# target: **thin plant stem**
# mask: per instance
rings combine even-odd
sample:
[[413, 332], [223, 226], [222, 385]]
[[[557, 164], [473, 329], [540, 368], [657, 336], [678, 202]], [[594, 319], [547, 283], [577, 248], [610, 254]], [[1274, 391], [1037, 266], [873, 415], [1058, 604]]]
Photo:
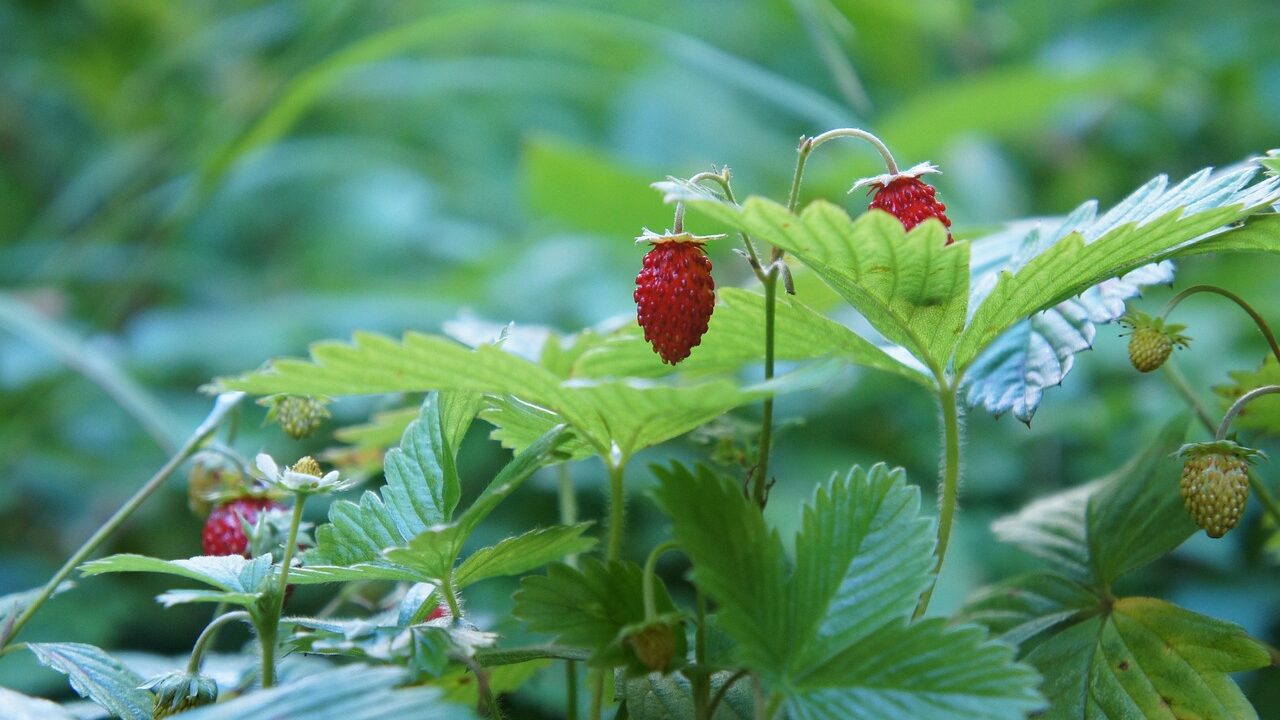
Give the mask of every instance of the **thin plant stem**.
[[804, 169], [808, 156], [819, 146], [830, 140], [843, 137], [860, 139], [871, 143], [881, 155], [889, 174], [897, 174], [899, 170], [896, 161], [887, 147], [878, 137], [864, 130], [853, 128], [839, 128], [822, 133], [818, 136], [802, 138], [798, 147], [798, 158], [787, 206], [790, 211], [794, 212], [798, 204], [799, 192]]
[[241, 610], [220, 615], [208, 624], [197, 639], [193, 647], [187, 667], [187, 673], [193, 675], [199, 673], [204, 652], [216, 636], [223, 625], [238, 621], [252, 622], [251, 615], [246, 611]]
[[282, 612], [287, 585], [292, 560], [296, 550], [296, 543], [304, 508], [306, 495], [296, 495], [292, 511], [289, 531], [287, 537], [287, 542], [283, 551], [282, 566], [278, 588], [279, 593], [278, 606]]
[[279, 624], [287, 591], [290, 566], [296, 549], [297, 539], [306, 499], [306, 494], [295, 494], [290, 525], [283, 553], [280, 577], [270, 615], [259, 620], [258, 626], [262, 657], [262, 688], [269, 688], [274, 686], [276, 674], [275, 658], [278, 641]]
[[[731, 187], [728, 168], [727, 167], [719, 173], [709, 172], [698, 173], [689, 179], [690, 184], [697, 184], [709, 180], [716, 182], [723, 190], [726, 200], [733, 205], [738, 205]], [[767, 280], [756, 247], [748, 234], [740, 231], [740, 236], [747, 254], [749, 263], [758, 280], [763, 283]]]
[[666, 541], [655, 547], [649, 554], [643, 567], [642, 584], [643, 603], [646, 622], [650, 622], [657, 618], [655, 591], [656, 564], [661, 555], [670, 550], [678, 548], [678, 544], [673, 541]]
[[468, 658], [463, 661], [476, 677], [478, 693], [486, 715], [494, 720], [503, 720], [504, 716], [498, 704], [497, 699], [492, 689], [487, 673], [474, 658]]
[[961, 465], [960, 449], [961, 439], [961, 422], [957, 398], [957, 384], [941, 383], [939, 394], [940, 408], [943, 423], [944, 445], [942, 463], [942, 483], [939, 501], [940, 506], [935, 571], [929, 586], [919, 600], [913, 619], [919, 619], [927, 610], [947, 553], [957, 507]]
[[[578, 514], [577, 501], [572, 475], [569, 469], [568, 463], [561, 463], [558, 467], [558, 485], [559, 517], [562, 525], [572, 525], [576, 523]], [[565, 667], [566, 695], [566, 720], [577, 720], [577, 667], [575, 661], [567, 660], [563, 663]], [[577, 567], [577, 555], [571, 555], [565, 558], [565, 562], [571, 567]]]
[[733, 685], [743, 678], [749, 676], [749, 671], [745, 669], [740, 669], [728, 678], [715, 693], [710, 702], [705, 716], [708, 720], [712, 720], [721, 702]]
[[131, 516], [186, 460], [198, 450], [206, 439], [212, 434], [227, 415], [245, 397], [242, 392], [223, 393], [218, 397], [213, 409], [173, 456], [73, 553], [42, 589], [39, 595], [11, 624], [0, 640], [0, 649], [8, 644], [25, 626], [68, 576]]
[[444, 597], [450, 611], [452, 622], [455, 625], [461, 621], [461, 613], [460, 606], [453, 588], [451, 573], [446, 573], [446, 577], [442, 578], [440, 590]]
[[[758, 460], [752, 478], [751, 501], [763, 510], [767, 503], [770, 482], [769, 465], [771, 450], [774, 401], [771, 395], [763, 400]], [[779, 268], [775, 265], [769, 269], [765, 283], [765, 343], [764, 378], [766, 382], [775, 376], [775, 316], [777, 287]]]
[[577, 689], [577, 677], [576, 662], [572, 661], [565, 661], [564, 665], [565, 669], [566, 695], [566, 720], [577, 720], [578, 716]]
[[610, 486], [610, 516], [609, 533], [606, 551], [606, 559], [612, 561], [620, 558], [624, 536], [625, 524], [625, 495], [623, 466], [621, 462], [607, 463]]
[[1215, 425], [1210, 414], [1195, 393], [1185, 376], [1171, 359], [1164, 364], [1165, 375], [1173, 386], [1184, 398], [1192, 409], [1198, 419], [1210, 433], [1215, 432]]
[[703, 672], [698, 672], [691, 680], [695, 711], [695, 717], [699, 720], [710, 720], [714, 715], [714, 703], [710, 703], [710, 678], [707, 672], [707, 661], [708, 641], [706, 629], [707, 615], [707, 606], [705, 596], [700, 589], [695, 586], [696, 604], [696, 616], [695, 643], [694, 650], [696, 667]]
[[1174, 308], [1189, 296], [1200, 293], [1212, 293], [1227, 298], [1233, 302], [1248, 314], [1263, 335], [1276, 359], [1280, 363], [1280, 344], [1266, 321], [1249, 303], [1239, 296], [1226, 289], [1211, 285], [1197, 285], [1184, 289], [1168, 301], [1161, 314], [1162, 318], [1167, 317]]
[[1243, 395], [1233, 403], [1227, 411], [1217, 429], [1215, 436], [1216, 441], [1225, 439], [1226, 434], [1235, 418], [1244, 408], [1247, 404], [1258, 397], [1270, 394], [1280, 393], [1280, 385], [1268, 385], [1251, 390]]

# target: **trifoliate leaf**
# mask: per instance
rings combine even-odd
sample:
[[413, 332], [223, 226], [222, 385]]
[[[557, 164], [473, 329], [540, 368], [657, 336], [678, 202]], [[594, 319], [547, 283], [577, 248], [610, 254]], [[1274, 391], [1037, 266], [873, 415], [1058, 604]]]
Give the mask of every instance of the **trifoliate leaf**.
[[760, 674], [771, 692], [783, 694], [788, 716], [796, 719], [914, 717], [947, 718], [1021, 718], [1041, 704], [1034, 687], [1039, 680], [1029, 668], [1014, 662], [1011, 647], [990, 641], [977, 626], [947, 627], [943, 620], [908, 622], [919, 596], [931, 579], [933, 540], [932, 523], [919, 515], [919, 489], [906, 485], [903, 472], [878, 465], [869, 470], [857, 469], [822, 486], [805, 510], [794, 569], [787, 564], [779, 536], [766, 527], [759, 510], [743, 498], [739, 484], [701, 468], [695, 475], [677, 464], [668, 470], [656, 468], [660, 481], [655, 498], [673, 520], [676, 540], [693, 561], [695, 581], [719, 606], [715, 625], [735, 641], [735, 660]]
[[123, 720], [152, 720], [155, 699], [150, 693], [140, 687], [146, 680], [98, 647], [80, 643], [28, 643], [27, 647], [41, 664], [65, 674], [73, 690], [107, 710], [110, 714]]

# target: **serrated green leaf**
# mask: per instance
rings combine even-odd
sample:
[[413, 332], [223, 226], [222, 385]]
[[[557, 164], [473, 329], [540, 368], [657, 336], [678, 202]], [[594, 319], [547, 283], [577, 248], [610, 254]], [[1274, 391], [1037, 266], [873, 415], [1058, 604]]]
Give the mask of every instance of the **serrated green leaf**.
[[[946, 245], [944, 228], [940, 223], [924, 222], [908, 234], [899, 221], [886, 213], [872, 210], [854, 221], [839, 206], [823, 201], [813, 202], [797, 216], [773, 201], [751, 196], [740, 208], [723, 202], [706, 193], [690, 192], [684, 201], [722, 223], [777, 246], [796, 256], [850, 303], [884, 336], [904, 347], [938, 374], [944, 369], [963, 327], [968, 299], [968, 243]], [[660, 186], [674, 196], [669, 183]]]
[[8, 720], [75, 720], [75, 716], [65, 709], [50, 701], [40, 698], [31, 697], [0, 686], [0, 708], [4, 708], [5, 713], [4, 717]]
[[984, 348], [1015, 323], [1073, 297], [1102, 282], [1175, 255], [1180, 249], [1222, 226], [1244, 219], [1276, 202], [1279, 184], [1273, 179], [1244, 188], [1257, 169], [1214, 175], [1208, 170], [1200, 171], [1166, 192], [1166, 177], [1156, 177], [1091, 225], [1108, 228], [1098, 236], [1088, 227], [1059, 239], [1050, 234], [1051, 246], [1034, 249], [1027, 260], [1000, 274], [998, 281], [977, 307], [955, 350], [954, 364], [959, 372], [967, 368]]
[[242, 720], [246, 718], [306, 718], [310, 720], [375, 720], [379, 718], [401, 717], [425, 720], [456, 720], [461, 714], [457, 707], [442, 702], [439, 689], [417, 686], [398, 688], [406, 679], [404, 671], [398, 668], [352, 665], [304, 677], [288, 684], [255, 692], [224, 702], [183, 713], [183, 720]]
[[[495, 426], [489, 436], [506, 448], [519, 453], [556, 426], [565, 424], [564, 418], [549, 410], [525, 402], [514, 396], [487, 396], [485, 409], [480, 414], [481, 419]], [[566, 461], [582, 459], [593, 456], [597, 450], [570, 429], [559, 450], [565, 455]]]
[[251, 560], [237, 555], [229, 556], [200, 556], [187, 559], [166, 560], [133, 554], [119, 554], [86, 563], [80, 567], [81, 575], [90, 576], [108, 573], [133, 572], [147, 572], [178, 576], [202, 582], [227, 593], [256, 597], [259, 592], [263, 591], [272, 575], [272, 559], [270, 555], [263, 555]]
[[1002, 640], [1025, 651], [1045, 632], [1065, 623], [1079, 619], [1086, 614], [1100, 611], [1102, 599], [1084, 585], [1059, 575], [1048, 573], [1034, 573], [1015, 577], [979, 591], [966, 604], [958, 619], [983, 625]]
[[402, 545], [419, 533], [450, 520], [457, 502], [460, 484], [456, 467], [457, 447], [478, 407], [478, 397], [470, 393], [430, 393], [423, 402], [417, 419], [406, 428], [399, 447], [388, 452], [385, 461], [386, 483], [378, 494], [366, 490], [358, 504], [345, 500], [336, 501], [329, 509], [329, 522], [316, 529], [316, 546], [306, 553], [306, 564], [344, 567], [378, 561], [384, 548]]
[[820, 488], [805, 510], [794, 570], [788, 569], [778, 535], [768, 530], [759, 511], [744, 500], [736, 483], [702, 468], [695, 475], [676, 464], [669, 470], [655, 469], [661, 479], [655, 497], [673, 519], [675, 538], [693, 561], [695, 582], [719, 605], [716, 626], [735, 640], [737, 661], [758, 672], [774, 691], [784, 694], [788, 716], [796, 719], [913, 717], [964, 718], [1021, 718], [1039, 705], [1034, 672], [1014, 662], [1011, 647], [987, 640], [984, 630], [974, 626], [948, 627], [940, 619], [907, 624], [919, 595], [932, 577], [932, 522], [919, 516], [919, 489], [905, 485], [903, 473], [878, 465], [869, 470], [855, 469]]
[[1181, 257], [1205, 254], [1235, 252], [1249, 252], [1280, 253], [1280, 214], [1272, 213], [1262, 213], [1250, 217], [1240, 226], [1214, 236], [1202, 242], [1196, 243], [1184, 249], [1179, 250], [1176, 256]]
[[[555, 635], [560, 644], [591, 649], [592, 653], [589, 662], [594, 665], [622, 665], [625, 655], [617, 640], [622, 628], [644, 622], [642, 568], [633, 563], [619, 561], [605, 562], [592, 557], [582, 557], [577, 568], [561, 563], [550, 565], [546, 574], [525, 577], [514, 597], [513, 615], [528, 624], [530, 631]], [[675, 608], [663, 583], [659, 580], [655, 585], [655, 606], [659, 615], [674, 612]]]
[[460, 589], [478, 581], [494, 577], [519, 575], [570, 555], [589, 551], [595, 544], [595, 539], [581, 536], [592, 524], [584, 523], [576, 525], [535, 529], [518, 536], [508, 538], [495, 545], [481, 549], [472, 554], [458, 566], [454, 578], [455, 586]]
[[[670, 674], [652, 673], [645, 676], [625, 681], [622, 691], [629, 717], [635, 720], [685, 720], [694, 716], [694, 703], [690, 681], [681, 674]], [[727, 690], [714, 716], [714, 720], [752, 720], [754, 706], [750, 691], [750, 683], [746, 680], [739, 680]], [[713, 697], [732, 676], [731, 672], [721, 672], [711, 675], [711, 688]]]
[[410, 423], [420, 416], [420, 407], [406, 407], [377, 413], [366, 423], [348, 426], [334, 431], [334, 438], [357, 449], [381, 451], [397, 443]]
[[433, 390], [462, 390], [514, 396], [561, 416], [599, 455], [629, 457], [637, 451], [679, 435], [735, 407], [767, 397], [780, 384], [743, 388], [729, 381], [709, 382], [694, 386], [678, 387], [627, 382], [577, 380], [565, 382], [547, 369], [490, 345], [471, 350], [444, 338], [408, 332], [400, 343], [379, 334], [357, 333], [352, 344], [325, 342], [312, 345], [312, 360], [277, 359], [267, 369], [217, 381], [217, 387], [259, 394], [316, 394], [332, 396]]
[[148, 691], [140, 689], [145, 680], [98, 647], [81, 643], [28, 643], [27, 647], [41, 664], [66, 675], [73, 690], [81, 696], [91, 700], [121, 720], [152, 720], [155, 699]]
[[1111, 612], [1083, 620], [1043, 642], [1028, 654], [1026, 659], [1042, 671], [1046, 680], [1042, 690], [1051, 701], [1051, 708], [1041, 716], [1050, 720], [1113, 717], [1177, 718], [1187, 717], [1249, 719], [1258, 715], [1227, 674], [1266, 666], [1271, 660], [1266, 650], [1234, 625], [1199, 615], [1153, 598], [1127, 598], [1116, 601]]
[[1185, 415], [1168, 422], [1158, 436], [1120, 469], [1099, 480], [1038, 500], [1014, 515], [998, 520], [991, 526], [997, 537], [1041, 558], [1069, 578], [1104, 589], [1119, 576], [1174, 549], [1195, 531], [1195, 526], [1183, 508], [1177, 486], [1181, 467], [1172, 455], [1183, 442], [1189, 421]]
[[[1268, 355], [1257, 371], [1232, 371], [1228, 373], [1231, 383], [1213, 387], [1214, 393], [1221, 398], [1221, 403], [1224, 410], [1248, 391], [1268, 385], [1280, 384], [1280, 365], [1274, 356]], [[1250, 401], [1239, 413], [1233, 423], [1234, 428], [1257, 431], [1274, 436], [1280, 435], [1280, 395], [1265, 395]]]
[[[775, 359], [796, 361], [829, 357], [835, 357], [852, 364], [894, 373], [928, 386], [933, 381], [921, 371], [907, 366], [847, 327], [816, 312], [800, 301], [784, 294], [777, 299], [775, 310]], [[746, 364], [763, 361], [764, 352], [765, 304], [762, 293], [736, 288], [721, 288], [717, 293], [718, 301], [707, 332], [689, 358], [680, 364], [679, 371], [687, 375], [713, 375], [734, 371]], [[626, 327], [582, 355], [572, 370], [575, 375], [589, 377], [656, 377], [668, 374], [675, 369], [661, 362], [637, 327]]]

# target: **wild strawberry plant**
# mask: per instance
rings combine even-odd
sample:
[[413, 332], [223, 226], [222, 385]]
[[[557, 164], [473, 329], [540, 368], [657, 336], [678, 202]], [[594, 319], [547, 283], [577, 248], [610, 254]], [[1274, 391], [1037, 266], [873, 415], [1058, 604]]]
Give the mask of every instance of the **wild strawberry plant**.
[[[1188, 287], [1156, 317], [1127, 306], [1144, 286], [1173, 281], [1176, 258], [1209, 253], [1280, 251], [1280, 182], [1271, 159], [1196, 174], [1175, 185], [1157, 177], [1104, 214], [1090, 201], [1061, 219], [1014, 223], [985, 238], [955, 231], [927, 177], [929, 163], [901, 172], [889, 148], [864, 130], [840, 129], [802, 140], [786, 202], [735, 195], [728, 169], [654, 183], [676, 210], [672, 230], [639, 236], [649, 247], [634, 289], [637, 321], [615, 331], [518, 338], [518, 328], [470, 346], [444, 336], [409, 332], [398, 340], [374, 333], [314, 344], [309, 359], [276, 359], [260, 370], [215, 381], [216, 409], [179, 452], [43, 588], [0, 599], [4, 652], [24, 650], [68, 677], [73, 689], [117, 717], [504, 717], [502, 696], [552, 664], [564, 665], [565, 717], [667, 719], [1258, 717], [1229, 674], [1271, 665], [1279, 653], [1235, 626], [1155, 598], [1116, 593], [1120, 577], [1169, 553], [1200, 528], [1217, 538], [1235, 528], [1251, 495], [1280, 523], [1280, 506], [1252, 464], [1262, 456], [1230, 431], [1280, 433], [1280, 350], [1268, 325], [1245, 300], [1222, 288]], [[1131, 330], [1130, 357], [1140, 372], [1162, 368], [1213, 439], [1195, 441], [1188, 416], [1150, 429], [1151, 442], [1113, 474], [1031, 504], [992, 526], [997, 537], [1041, 559], [1045, 568], [986, 588], [950, 619], [927, 612], [960, 505], [963, 417], [968, 408], [1030, 420], [1047, 389], [1060, 383], [1102, 324], [1122, 321]], [[836, 466], [799, 510], [798, 530], [788, 539], [767, 521], [776, 396], [819, 386], [849, 363], [910, 379], [940, 407], [940, 485], [936, 515], [921, 508], [921, 492], [900, 468]], [[144, 677], [105, 651], [82, 643], [19, 643], [22, 627], [73, 574], [162, 573], [188, 585], [159, 595], [160, 604], [208, 603], [217, 609], [184, 666]], [[1277, 356], [1218, 392], [1231, 404], [1218, 422], [1169, 359], [1194, 333], [1168, 317], [1183, 299], [1210, 292], [1234, 301], [1256, 323]], [[192, 507], [208, 515], [204, 556], [182, 559], [119, 555], [89, 561], [98, 544], [193, 455]], [[248, 459], [218, 431], [247, 395], [257, 395], [289, 437], [305, 437], [331, 418], [326, 403], [357, 395], [392, 395], [413, 401], [337, 434], [346, 444], [325, 459]], [[536, 472], [598, 458], [609, 477], [609, 509], [600, 524], [578, 520], [571, 474], [562, 474], [562, 522], [483, 545], [475, 531]], [[840, 137], [868, 141], [885, 159], [887, 174], [857, 182], [873, 196], [857, 218], [827, 199], [799, 206], [805, 163], [817, 148]], [[670, 520], [670, 536], [640, 557], [624, 552], [628, 476], [651, 474], [657, 487], [648, 498]], [[478, 419], [514, 457], [464, 509], [458, 445]], [[493, 578], [522, 576], [512, 613], [540, 643], [517, 643], [467, 611], [468, 589]], [[635, 453], [698, 430], [743, 469], [738, 475], [676, 461], [632, 468]], [[737, 242], [761, 288], [714, 287], [703, 242]], [[204, 653], [227, 624], [247, 624], [254, 633], [230, 680], [206, 673]], [[858, 312], [875, 332], [860, 334], [822, 313], [820, 283]], [[314, 617], [289, 612], [290, 587], [323, 584], [334, 600]], [[668, 589], [654, 568], [665, 553], [682, 553], [692, 566], [688, 588]], [[39, 717], [71, 717], [57, 705], [3, 690], [6, 705]], [[334, 495], [323, 522], [305, 522], [307, 502]], [[340, 496], [370, 473], [386, 480], [355, 499]], [[759, 403], [760, 422], [732, 424], [732, 410]], [[745, 383], [739, 370], [762, 364], [763, 381]], [[693, 235], [684, 228], [686, 212], [705, 230], [720, 235]]]

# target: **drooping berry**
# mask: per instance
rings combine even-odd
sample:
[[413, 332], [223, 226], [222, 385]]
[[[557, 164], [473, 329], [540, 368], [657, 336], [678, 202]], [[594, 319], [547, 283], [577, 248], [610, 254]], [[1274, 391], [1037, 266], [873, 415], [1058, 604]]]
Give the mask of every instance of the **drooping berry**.
[[1180, 324], [1165, 324], [1164, 319], [1159, 317], [1152, 317], [1139, 311], [1132, 311], [1119, 321], [1122, 325], [1131, 329], [1128, 352], [1132, 366], [1140, 372], [1151, 372], [1159, 368], [1167, 361], [1175, 347], [1187, 347], [1191, 340], [1180, 332], [1186, 328]]
[[139, 687], [150, 691], [155, 697], [154, 717], [158, 720], [182, 713], [188, 710], [216, 703], [219, 693], [217, 683], [213, 678], [195, 673], [180, 671], [172, 671], [153, 678]]
[[1197, 524], [1212, 538], [1220, 538], [1236, 526], [1247, 504], [1249, 489], [1247, 464], [1262, 453], [1243, 447], [1230, 440], [1185, 445], [1178, 453], [1184, 462], [1180, 483], [1180, 493], [1185, 507]]
[[202, 547], [205, 555], [225, 556], [236, 555], [250, 557], [250, 541], [243, 528], [241, 518], [252, 527], [262, 512], [283, 509], [282, 505], [268, 498], [256, 497], [243, 497], [217, 505], [207, 518], [202, 534]]
[[665, 363], [675, 364], [688, 357], [692, 349], [700, 343], [702, 335], [707, 331], [715, 300], [711, 261], [701, 247], [705, 241], [723, 236], [696, 236], [681, 232], [658, 235], [647, 231], [636, 242], [648, 242], [653, 245], [643, 259], [643, 267], [636, 279], [636, 289], [633, 296], [637, 306], [637, 318], [647, 340]]
[[945, 213], [947, 207], [936, 199], [936, 189], [919, 179], [923, 174], [940, 172], [930, 163], [922, 163], [906, 171], [876, 176], [858, 181], [851, 190], [866, 186], [873, 196], [868, 208], [886, 211], [898, 219], [908, 231], [928, 218], [935, 218], [941, 221], [947, 232], [947, 245], [951, 244], [953, 240], [950, 229], [952, 223]]
[[259, 404], [268, 406], [267, 422], [277, 422], [283, 431], [293, 439], [298, 440], [308, 437], [326, 420], [332, 416], [327, 406], [328, 399], [319, 397], [282, 395], [276, 395], [259, 400]]

